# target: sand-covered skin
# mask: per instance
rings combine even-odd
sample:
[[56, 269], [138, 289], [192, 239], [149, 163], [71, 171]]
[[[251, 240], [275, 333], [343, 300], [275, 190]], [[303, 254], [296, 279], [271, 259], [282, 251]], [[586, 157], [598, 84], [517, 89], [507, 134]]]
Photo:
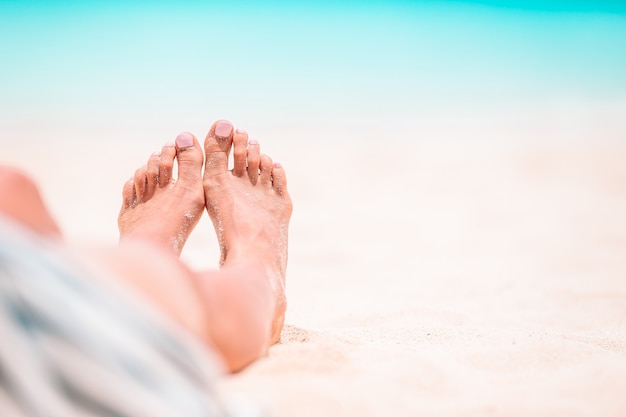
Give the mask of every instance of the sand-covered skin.
[[[543, 129], [534, 120], [509, 126], [484, 127], [480, 132], [411, 131], [401, 126], [394, 127], [382, 144], [380, 132], [330, 123], [307, 131], [233, 120], [263, 141], [264, 149], [285, 166], [295, 210], [291, 221], [287, 293], [289, 302], [282, 343], [272, 348], [269, 357], [220, 383], [221, 388], [266, 405], [277, 417], [300, 416], [621, 416], [626, 415], [626, 148], [623, 140], [624, 123], [615, 118], [610, 130], [597, 123], [588, 128]], [[47, 132], [46, 141], [72, 140], [72, 157], [62, 148], [22, 140], [10, 145], [12, 160], [39, 179], [45, 196], [69, 239], [89, 239], [116, 244], [119, 189], [138, 163], [182, 128], [177, 126], [161, 138], [129, 132], [134, 141], [125, 141], [124, 132], [96, 132], [98, 141], [80, 142], [80, 130]], [[216, 266], [220, 255], [209, 218], [203, 215], [181, 256], [195, 267]], [[105, 139], [126, 143], [123, 155]], [[34, 132], [14, 132], [20, 138], [44, 136]], [[102, 161], [114, 160], [118, 163], [93, 170]], [[201, 135], [208, 125], [187, 129]], [[47, 153], [31, 151], [49, 146]]]
[[[205, 202], [202, 189], [202, 170], [204, 154], [198, 141], [190, 134], [185, 132], [177, 136], [175, 143], [165, 144], [160, 152], [154, 152], [149, 158], [147, 163], [136, 170], [132, 178], [125, 183], [122, 192], [122, 205], [118, 218], [118, 227], [120, 231], [120, 242], [130, 239], [144, 238], [157, 242], [171, 250], [179, 257], [186, 241], [201, 217]], [[171, 178], [175, 162], [178, 176]]]

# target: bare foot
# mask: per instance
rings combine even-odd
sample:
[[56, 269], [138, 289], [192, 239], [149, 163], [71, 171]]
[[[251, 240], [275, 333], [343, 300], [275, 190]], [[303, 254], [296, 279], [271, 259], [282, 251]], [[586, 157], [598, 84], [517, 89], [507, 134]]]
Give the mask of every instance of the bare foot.
[[[292, 203], [287, 191], [285, 173], [280, 164], [272, 162], [271, 158], [261, 153], [259, 143], [248, 139], [247, 132], [240, 130], [234, 131], [231, 123], [226, 121], [218, 121], [212, 127], [205, 140], [206, 161], [204, 175], [204, 188], [207, 212], [212, 220], [218, 237], [221, 253], [220, 265], [224, 267], [253, 266], [259, 268], [269, 280], [275, 294], [276, 310], [273, 333], [280, 332], [286, 307], [285, 292], [285, 282], [287, 259], [288, 224], [292, 211]], [[233, 149], [234, 169], [228, 171], [228, 160], [232, 148]]]
[[[161, 152], [155, 152], [149, 159], [147, 164], [136, 171], [134, 176], [124, 185], [122, 206], [118, 219], [120, 234], [120, 241], [130, 238], [144, 238], [171, 248], [178, 257], [188, 237], [200, 219], [205, 203], [202, 185], [202, 173], [203, 153], [200, 145], [194, 136], [189, 133], [181, 133], [176, 139], [176, 143], [163, 146]], [[178, 164], [178, 179], [172, 179], [172, 170], [175, 158]]]

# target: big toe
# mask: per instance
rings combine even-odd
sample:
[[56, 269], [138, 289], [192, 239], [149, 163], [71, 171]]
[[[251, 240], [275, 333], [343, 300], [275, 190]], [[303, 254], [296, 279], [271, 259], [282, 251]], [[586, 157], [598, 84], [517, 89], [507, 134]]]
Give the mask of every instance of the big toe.
[[233, 140], [233, 125], [229, 122], [224, 120], [220, 120], [214, 123], [206, 137], [205, 142], [206, 163], [205, 166], [205, 177], [217, 175], [224, 173], [228, 171], [228, 159]]
[[201, 181], [202, 175], [202, 166], [204, 157], [201, 145], [191, 133], [183, 132], [177, 136], [175, 141], [176, 145], [176, 157], [178, 165], [178, 175], [177, 184], [196, 184]]

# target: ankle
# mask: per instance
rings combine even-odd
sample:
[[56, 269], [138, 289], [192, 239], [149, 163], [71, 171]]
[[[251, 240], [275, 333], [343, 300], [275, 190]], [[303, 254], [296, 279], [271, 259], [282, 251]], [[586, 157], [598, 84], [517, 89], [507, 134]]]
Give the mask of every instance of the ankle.
[[226, 253], [221, 266], [223, 268], [252, 268], [261, 271], [270, 279], [279, 279], [284, 280], [285, 272], [285, 260], [276, 256], [274, 252], [270, 257], [266, 252], [251, 245], [247, 247], [230, 248]]

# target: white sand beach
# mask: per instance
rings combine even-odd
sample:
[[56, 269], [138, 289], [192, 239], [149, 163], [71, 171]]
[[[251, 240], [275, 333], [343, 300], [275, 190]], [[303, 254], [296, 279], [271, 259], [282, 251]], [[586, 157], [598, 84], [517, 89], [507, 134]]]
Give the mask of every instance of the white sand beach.
[[[339, 120], [317, 121], [301, 128], [270, 119], [232, 121], [260, 140], [263, 149], [286, 167], [295, 208], [291, 226], [288, 283], [289, 309], [281, 341], [267, 356], [239, 374], [224, 377], [219, 387], [232, 398], [261, 405], [278, 417], [379, 416], [622, 416], [626, 414], [626, 161], [626, 105], [612, 102], [605, 107], [524, 113], [524, 117], [459, 117], [402, 125], [373, 121], [362, 127]], [[86, 136], [82, 126], [15, 129], [11, 142], [4, 138], [2, 160], [22, 167], [40, 181], [45, 196], [71, 240], [116, 244], [116, 218], [122, 184], [152, 152], [177, 133], [178, 127], [164, 123], [144, 132], [125, 128], [92, 130]], [[182, 255], [196, 268], [217, 266], [218, 252], [209, 219], [203, 218]], [[200, 137], [218, 114], [189, 128]]]

